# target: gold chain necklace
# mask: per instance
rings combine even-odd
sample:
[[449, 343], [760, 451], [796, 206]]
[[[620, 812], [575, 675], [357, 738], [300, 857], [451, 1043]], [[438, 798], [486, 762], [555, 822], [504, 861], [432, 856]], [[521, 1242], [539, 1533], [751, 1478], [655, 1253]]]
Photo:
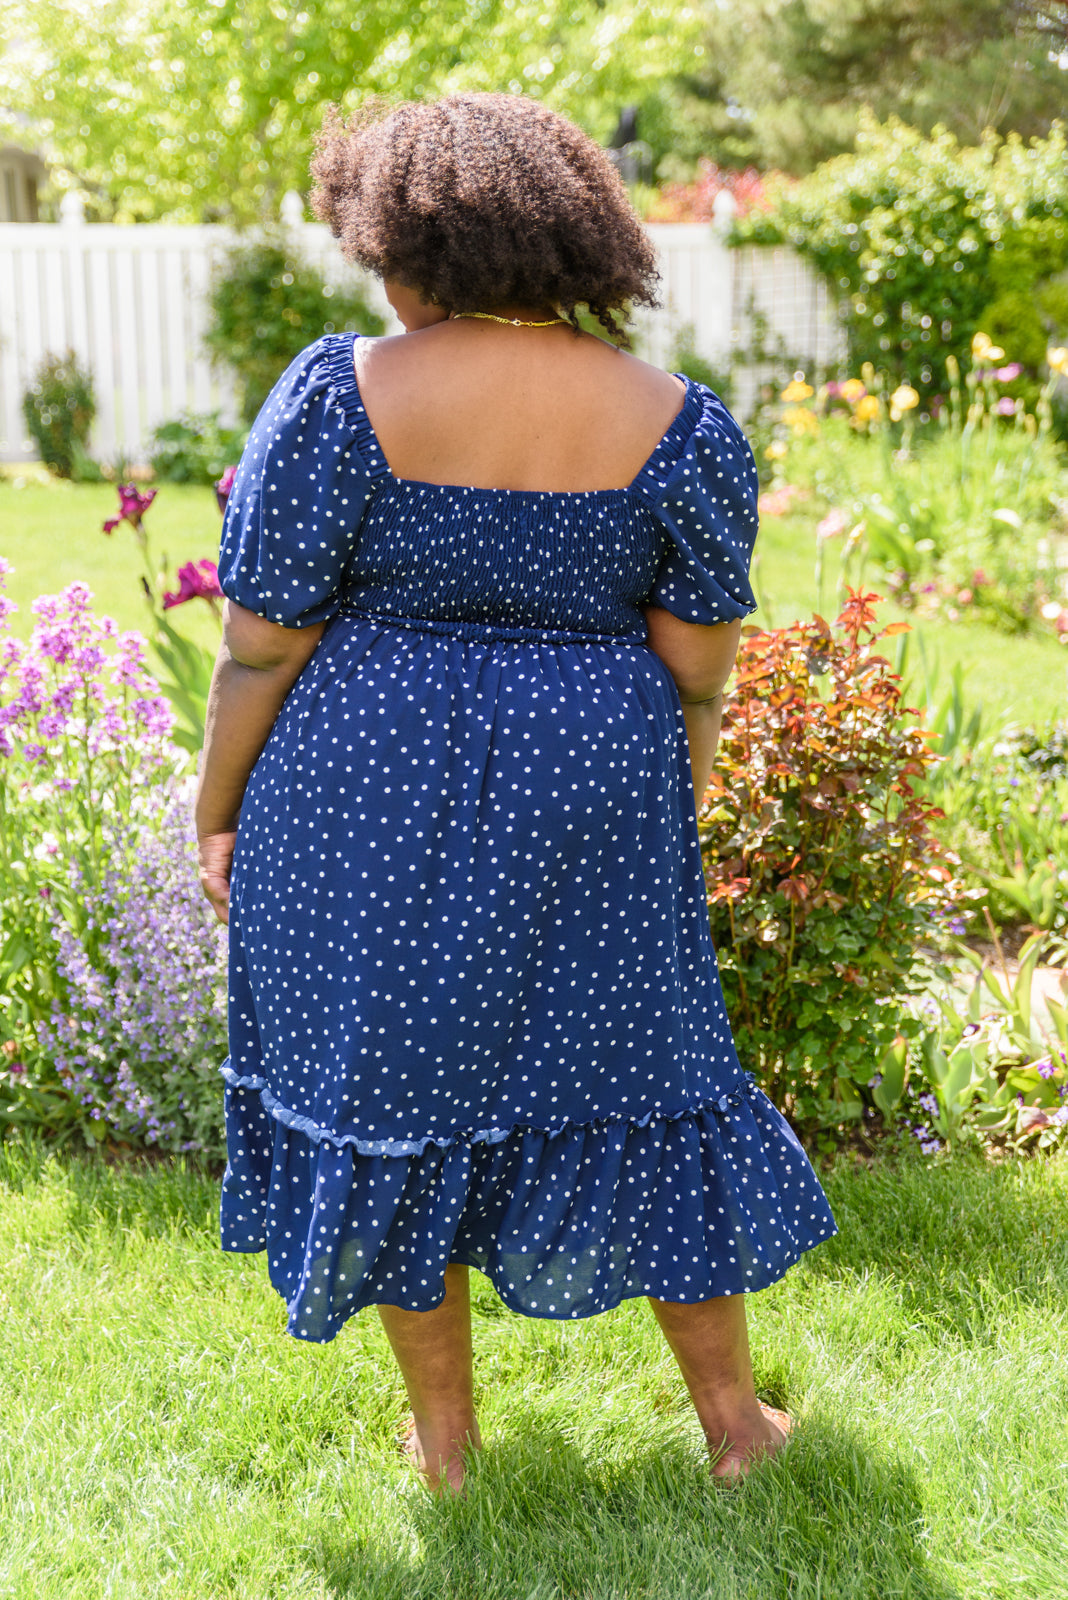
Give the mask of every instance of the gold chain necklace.
[[488, 313], [470, 312], [468, 313], [454, 313], [451, 320], [460, 320], [464, 318], [491, 320], [498, 324], [527, 327], [543, 327], [566, 323], [566, 319], [559, 317], [542, 321], [528, 321], [517, 318], [507, 318]]

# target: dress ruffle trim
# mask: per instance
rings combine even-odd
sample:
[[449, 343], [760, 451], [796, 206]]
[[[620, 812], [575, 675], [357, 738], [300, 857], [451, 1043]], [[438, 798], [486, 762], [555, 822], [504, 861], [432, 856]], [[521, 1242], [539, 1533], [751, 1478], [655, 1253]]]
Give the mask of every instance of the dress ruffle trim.
[[220, 1198], [222, 1248], [248, 1254], [266, 1249], [271, 1283], [286, 1303], [288, 1333], [302, 1340], [328, 1343], [359, 1310], [384, 1303], [423, 1312], [441, 1304], [448, 1264], [471, 1265], [488, 1276], [506, 1308], [525, 1315], [564, 1321], [587, 1317], [641, 1295], [684, 1304], [759, 1290], [778, 1280], [802, 1255], [837, 1231], [827, 1201], [795, 1134], [748, 1075], [713, 1102], [671, 1118], [655, 1112], [636, 1121], [618, 1118], [553, 1130], [491, 1130], [495, 1143], [468, 1134], [444, 1148], [432, 1141], [403, 1161], [303, 1133], [312, 1119], [286, 1120], [267, 1110], [255, 1079], [238, 1080], [226, 1092], [229, 1160]]
[[227, 1060], [219, 1071], [230, 1088], [258, 1092], [263, 1107], [275, 1120], [305, 1135], [316, 1144], [327, 1143], [337, 1148], [351, 1147], [359, 1155], [400, 1157], [421, 1156], [430, 1146], [443, 1151], [459, 1145], [495, 1145], [521, 1134], [536, 1133], [549, 1140], [620, 1126], [643, 1130], [657, 1122], [693, 1121], [711, 1112], [726, 1113], [757, 1091], [754, 1074], [746, 1073], [720, 1095], [687, 1108], [671, 1111], [655, 1108], [639, 1118], [618, 1114], [578, 1122], [568, 1119], [545, 1128], [519, 1123], [503, 1128], [490, 1128], [458, 1132], [444, 1138], [429, 1135], [416, 1139], [394, 1140], [368, 1140], [351, 1133], [339, 1133], [289, 1108], [270, 1089], [265, 1078], [257, 1075], [238, 1076]]

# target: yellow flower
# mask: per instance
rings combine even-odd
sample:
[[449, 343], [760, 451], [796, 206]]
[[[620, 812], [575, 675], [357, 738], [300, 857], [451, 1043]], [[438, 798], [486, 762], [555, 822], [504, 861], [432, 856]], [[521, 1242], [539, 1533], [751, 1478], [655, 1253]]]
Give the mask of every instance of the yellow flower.
[[801, 401], [813, 397], [814, 389], [802, 381], [794, 379], [780, 395], [782, 401], [792, 403]]
[[876, 419], [880, 413], [880, 404], [877, 397], [869, 394], [860, 399], [855, 409], [855, 419], [859, 422], [864, 423]]
[[993, 342], [985, 332], [980, 331], [975, 333], [971, 342], [971, 350], [973, 357], [980, 360], [984, 359], [987, 351], [991, 347]]
[[1047, 362], [1052, 370], [1063, 376], [1068, 376], [1068, 347], [1055, 347], [1047, 350]]
[[842, 383], [839, 388], [839, 395], [851, 405], [865, 396], [866, 392], [865, 386], [858, 378], [849, 378]]
[[1004, 359], [1006, 353], [1003, 348], [993, 345], [987, 345], [983, 351], [981, 359], [985, 362], [996, 362]]
[[819, 424], [816, 415], [811, 411], [801, 406], [792, 406], [783, 411], [783, 420], [795, 434], [818, 432]]
[[767, 447], [764, 453], [767, 459], [774, 461], [783, 459], [788, 453], [788, 445], [783, 441], [776, 440], [771, 442]]
[[890, 403], [892, 410], [896, 410], [899, 414], [912, 409], [918, 406], [920, 398], [916, 390], [909, 385], [903, 384], [898, 387], [890, 397]]

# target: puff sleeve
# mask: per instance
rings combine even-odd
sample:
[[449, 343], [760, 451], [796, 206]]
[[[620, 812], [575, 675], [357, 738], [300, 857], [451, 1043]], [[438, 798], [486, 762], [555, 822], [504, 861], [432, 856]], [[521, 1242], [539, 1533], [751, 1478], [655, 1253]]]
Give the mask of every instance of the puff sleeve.
[[225, 507], [218, 576], [223, 593], [246, 609], [286, 627], [299, 628], [324, 621], [337, 610], [362, 517], [375, 484], [375, 474], [366, 463], [336, 384], [338, 365], [346, 350], [351, 364], [351, 337], [339, 349], [336, 335], [314, 342], [293, 361], [270, 393], [253, 426]]
[[739, 618], [757, 609], [748, 576], [757, 528], [757, 476], [752, 452], [740, 428], [715, 393], [695, 383], [677, 423], [686, 435], [684, 445], [673, 466], [652, 458], [640, 484], [649, 506], [668, 534], [669, 544], [646, 602], [690, 623], [713, 624]]

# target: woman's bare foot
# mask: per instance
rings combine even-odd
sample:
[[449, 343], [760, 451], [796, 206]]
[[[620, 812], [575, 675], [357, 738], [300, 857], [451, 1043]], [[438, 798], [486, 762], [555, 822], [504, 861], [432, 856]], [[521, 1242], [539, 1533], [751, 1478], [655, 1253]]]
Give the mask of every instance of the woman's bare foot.
[[380, 1318], [403, 1377], [412, 1411], [412, 1424], [401, 1445], [417, 1466], [431, 1491], [462, 1490], [465, 1449], [481, 1447], [474, 1405], [468, 1268], [450, 1263], [445, 1272], [445, 1293], [439, 1307], [425, 1312], [414, 1312], [387, 1305], [378, 1306]]
[[758, 1402], [755, 1390], [747, 1336], [745, 1295], [735, 1295], [690, 1304], [650, 1300], [651, 1306], [683, 1375], [708, 1445], [715, 1478], [736, 1478], [745, 1475], [755, 1462], [778, 1453], [785, 1446], [793, 1422], [787, 1414]]
[[743, 1424], [740, 1431], [730, 1434], [725, 1430], [718, 1442], [706, 1433], [711, 1461], [711, 1472], [714, 1477], [733, 1480], [747, 1475], [752, 1465], [761, 1460], [770, 1459], [787, 1446], [793, 1426], [793, 1419], [789, 1414], [758, 1401], [762, 1425]]
[[403, 1453], [420, 1474], [426, 1486], [432, 1493], [463, 1492], [465, 1472], [465, 1455], [468, 1450], [482, 1448], [477, 1424], [474, 1420], [463, 1430], [433, 1428], [433, 1424], [425, 1423], [421, 1432], [414, 1417], [410, 1416], [399, 1440]]

